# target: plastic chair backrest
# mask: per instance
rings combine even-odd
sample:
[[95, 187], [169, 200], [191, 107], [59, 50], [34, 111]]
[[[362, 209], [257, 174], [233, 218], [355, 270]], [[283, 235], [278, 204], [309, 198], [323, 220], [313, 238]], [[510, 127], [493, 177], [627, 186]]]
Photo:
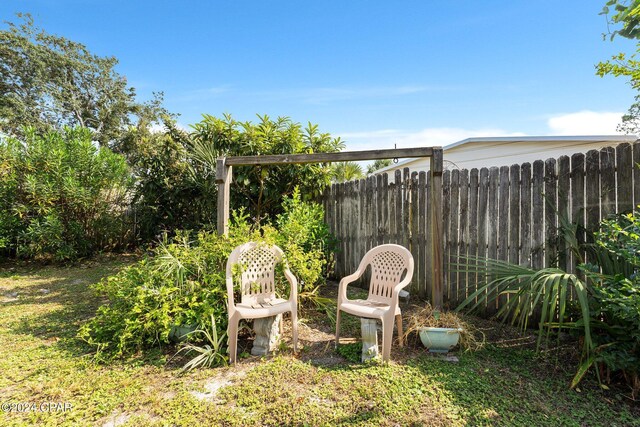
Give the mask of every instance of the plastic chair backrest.
[[384, 303], [389, 303], [392, 297], [394, 289], [402, 280], [408, 274], [413, 274], [409, 270], [411, 266], [411, 254], [406, 248], [396, 245], [382, 245], [368, 252], [366, 256], [369, 258], [365, 261], [371, 266], [371, 275], [368, 300]]
[[231, 266], [238, 265], [241, 270], [239, 287], [241, 296], [241, 303], [245, 304], [249, 304], [275, 298], [275, 267], [282, 259], [282, 250], [276, 246], [270, 246], [262, 243], [250, 242], [238, 248], [228, 261]]

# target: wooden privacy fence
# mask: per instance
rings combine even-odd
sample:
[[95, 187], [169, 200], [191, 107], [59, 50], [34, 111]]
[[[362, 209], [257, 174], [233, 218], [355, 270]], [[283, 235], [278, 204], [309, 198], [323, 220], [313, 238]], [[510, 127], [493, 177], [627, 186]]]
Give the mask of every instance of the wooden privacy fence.
[[[614, 213], [631, 211], [640, 201], [640, 171], [635, 165], [640, 162], [640, 141], [562, 157], [509, 166], [445, 171], [443, 177], [443, 203], [442, 212], [445, 246], [444, 267], [445, 271], [444, 302], [453, 308], [477, 288], [478, 278], [474, 275], [456, 272], [452, 265], [467, 256], [489, 257], [538, 268], [555, 265], [574, 272], [576, 260], [564, 250], [564, 242], [558, 235], [559, 218], [565, 218], [594, 231], [601, 220]], [[410, 290], [415, 295], [429, 297], [430, 236], [428, 232], [430, 221], [428, 172], [412, 173], [406, 167], [402, 172], [396, 171], [392, 182], [383, 174], [358, 181], [332, 185], [325, 195], [326, 220], [332, 232], [338, 238], [340, 247], [336, 254], [335, 275], [341, 277], [354, 271], [366, 250], [378, 244], [390, 242], [403, 245], [410, 249], [416, 262], [416, 271]], [[488, 314], [495, 312], [496, 305], [485, 307]]]

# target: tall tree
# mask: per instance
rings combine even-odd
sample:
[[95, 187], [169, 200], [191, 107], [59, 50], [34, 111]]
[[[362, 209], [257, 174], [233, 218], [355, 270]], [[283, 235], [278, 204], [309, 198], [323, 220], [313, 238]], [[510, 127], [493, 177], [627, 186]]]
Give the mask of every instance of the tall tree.
[[[205, 114], [202, 121], [194, 125], [190, 138], [190, 150], [192, 158], [203, 165], [205, 173], [214, 174], [216, 158], [220, 156], [233, 156], [275, 154], [305, 154], [340, 151], [343, 147], [342, 141], [318, 130], [318, 125], [309, 123], [306, 128], [286, 117], [280, 117], [274, 120], [265, 115], [259, 117], [258, 123], [236, 121], [230, 115], [226, 115], [221, 119]], [[234, 168], [231, 201], [232, 208], [247, 207], [258, 221], [266, 217], [274, 218], [280, 212], [283, 197], [292, 195], [295, 188], [298, 187], [303, 200], [312, 200], [320, 196], [331, 179], [331, 167], [327, 164], [303, 164], [299, 165], [248, 166]]]
[[[608, 28], [604, 38], [609, 37], [612, 41], [617, 35], [634, 40], [640, 40], [640, 0], [608, 0], [601, 13], [607, 17]], [[609, 75], [628, 78], [631, 86], [634, 90], [640, 92], [640, 61], [636, 58], [640, 50], [640, 42], [636, 42], [636, 51], [629, 55], [622, 52], [613, 56], [610, 60], [598, 63], [596, 67], [597, 74], [602, 77]], [[618, 126], [619, 130], [628, 133], [640, 133], [640, 93], [635, 96], [635, 103], [631, 105], [627, 113], [622, 118], [622, 123]]]
[[24, 126], [30, 126], [42, 132], [69, 126], [81, 126], [91, 130], [92, 138], [104, 146], [110, 145], [120, 137], [132, 123], [132, 116], [144, 121], [153, 121], [161, 109], [160, 104], [161, 94], [153, 101], [147, 104], [136, 103], [134, 88], [127, 85], [126, 78], [115, 71], [118, 60], [114, 57], [102, 57], [92, 54], [84, 45], [56, 35], [49, 34], [34, 25], [32, 17], [27, 14], [17, 14], [22, 21], [18, 24], [6, 22], [8, 27], [0, 31], [0, 134], [21, 137]]
[[362, 168], [358, 163], [354, 162], [347, 161], [347, 162], [336, 163], [332, 165], [332, 179], [336, 182], [343, 182], [363, 178], [364, 174]]
[[392, 161], [389, 159], [377, 159], [372, 163], [367, 166], [367, 174], [371, 174], [376, 171], [391, 165]]

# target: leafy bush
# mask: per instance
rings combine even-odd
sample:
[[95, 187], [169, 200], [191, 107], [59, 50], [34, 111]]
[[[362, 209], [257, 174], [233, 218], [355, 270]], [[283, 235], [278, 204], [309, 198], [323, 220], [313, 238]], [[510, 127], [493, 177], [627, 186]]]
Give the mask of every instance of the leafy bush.
[[[276, 241], [288, 255], [289, 264], [303, 286], [303, 291], [308, 290], [307, 285], [313, 285], [323, 281], [327, 274], [327, 266], [336, 247], [336, 240], [331, 234], [324, 220], [324, 210], [321, 205], [311, 202], [302, 202], [299, 188], [296, 188], [291, 197], [286, 197], [282, 203], [283, 213], [278, 215], [275, 222], [279, 235]], [[301, 254], [300, 258], [291, 256], [295, 254]]]
[[593, 266], [583, 266], [594, 285], [592, 289], [593, 295], [592, 301], [593, 313], [592, 318], [593, 338], [596, 349], [590, 363], [603, 363], [610, 371], [620, 371], [632, 385], [635, 392], [640, 391], [640, 213], [636, 213], [620, 215], [614, 219], [603, 221], [599, 232], [595, 234], [596, 239], [595, 246], [604, 252], [598, 260], [608, 259], [607, 265]]
[[58, 260], [66, 260], [89, 255], [99, 250], [110, 249], [124, 243], [126, 230], [122, 222], [132, 181], [124, 158], [105, 148], [97, 148], [92, 142], [89, 130], [67, 128], [63, 131], [38, 134], [32, 129], [27, 129], [24, 140], [0, 139], [0, 249], [8, 254], [26, 257], [52, 257]]
[[[208, 331], [216, 346], [200, 347], [208, 364], [223, 361], [217, 355], [226, 348], [227, 304], [225, 273], [227, 258], [236, 246], [251, 240], [277, 244], [284, 250], [287, 263], [301, 283], [301, 304], [311, 302], [321, 305], [323, 301], [316, 294], [317, 287], [323, 282], [322, 267], [326, 264], [323, 249], [330, 239], [328, 233], [321, 225], [322, 209], [319, 205], [305, 203], [296, 196], [285, 203], [284, 213], [278, 219], [282, 232], [269, 225], [260, 228], [251, 226], [242, 211], [234, 213], [228, 237], [205, 231], [199, 232], [192, 242], [188, 233], [178, 233], [171, 242], [164, 241], [153, 250], [152, 256], [95, 285], [95, 290], [107, 297], [108, 303], [99, 308], [96, 316], [82, 327], [79, 336], [95, 348], [102, 358], [127, 356], [143, 350], [168, 344], [172, 326], [194, 324], [204, 330], [214, 323], [217, 331]], [[285, 289], [285, 278], [276, 273], [276, 289]], [[203, 338], [203, 333], [191, 335], [193, 339]]]
[[165, 125], [169, 128], [169, 132], [150, 132], [148, 128], [132, 129], [123, 140], [119, 148], [125, 155], [136, 177], [136, 185], [132, 205], [136, 215], [137, 237], [141, 242], [149, 242], [155, 240], [164, 231], [173, 234], [175, 230], [184, 229], [198, 230], [212, 224], [216, 217], [216, 191], [215, 176], [204, 169], [201, 164], [190, 161], [188, 150], [185, 147], [182, 133], [174, 127], [170, 120], [166, 118]]
[[168, 344], [171, 330], [174, 325], [196, 325], [201, 328], [210, 316], [214, 316], [220, 337], [227, 326], [226, 304], [225, 269], [227, 258], [235, 246], [250, 239], [246, 227], [232, 227], [228, 238], [204, 231], [198, 234], [194, 242], [190, 242], [188, 233], [179, 233], [173, 242], [159, 245], [151, 256], [98, 283], [93, 289], [107, 297], [108, 303], [99, 308], [96, 317], [83, 326], [79, 333], [80, 338], [96, 348], [98, 354], [107, 358], [130, 355], [138, 351]]

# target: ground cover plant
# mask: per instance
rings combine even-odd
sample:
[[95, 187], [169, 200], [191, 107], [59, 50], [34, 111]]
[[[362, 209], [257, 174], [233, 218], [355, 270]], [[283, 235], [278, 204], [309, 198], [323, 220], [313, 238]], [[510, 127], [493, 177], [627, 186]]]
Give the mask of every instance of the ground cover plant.
[[[182, 361], [170, 360], [177, 348], [149, 351], [126, 360], [116, 360], [107, 364], [95, 362], [92, 349], [75, 336], [81, 325], [92, 316], [103, 301], [89, 286], [137, 262], [130, 258], [108, 257], [71, 266], [1, 265], [0, 274], [0, 394], [3, 402], [68, 402], [72, 407], [65, 411], [0, 411], [0, 424], [8, 426], [47, 425], [120, 425], [124, 426], [159, 425], [412, 425], [454, 426], [473, 425], [525, 425], [574, 426], [591, 425], [628, 426], [640, 425], [640, 413], [621, 389], [601, 390], [591, 375], [575, 390], [568, 389], [572, 374], [566, 370], [566, 351], [535, 354], [535, 337], [520, 334], [516, 329], [471, 317], [465, 317], [487, 335], [487, 346], [478, 352], [458, 353], [459, 364], [430, 357], [417, 347], [394, 348], [389, 365], [363, 364], [348, 361], [333, 351], [333, 326], [322, 311], [308, 310], [299, 330], [302, 349], [297, 357], [285, 345], [276, 356], [241, 358], [237, 367], [204, 368], [181, 374]], [[345, 316], [343, 334], [345, 343], [359, 341], [359, 320]], [[328, 284], [325, 296], [335, 299], [337, 285]], [[249, 341], [240, 343], [245, 352]]]

